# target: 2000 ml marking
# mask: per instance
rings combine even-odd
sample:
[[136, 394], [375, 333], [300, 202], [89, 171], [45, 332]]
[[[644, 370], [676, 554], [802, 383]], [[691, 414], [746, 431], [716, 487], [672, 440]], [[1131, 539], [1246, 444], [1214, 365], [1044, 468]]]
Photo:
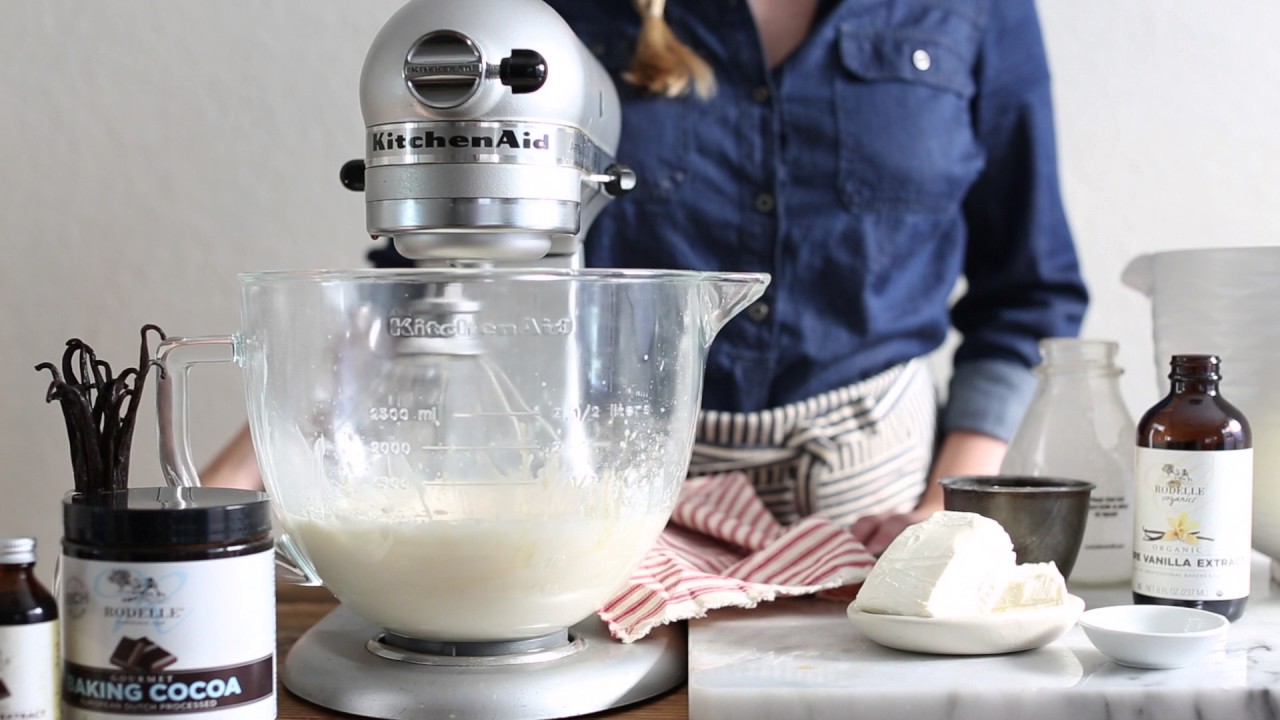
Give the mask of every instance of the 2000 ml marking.
[[389, 441], [374, 441], [369, 443], [368, 447], [371, 454], [378, 455], [409, 455], [413, 450], [412, 444], [406, 441], [401, 441], [391, 440]]

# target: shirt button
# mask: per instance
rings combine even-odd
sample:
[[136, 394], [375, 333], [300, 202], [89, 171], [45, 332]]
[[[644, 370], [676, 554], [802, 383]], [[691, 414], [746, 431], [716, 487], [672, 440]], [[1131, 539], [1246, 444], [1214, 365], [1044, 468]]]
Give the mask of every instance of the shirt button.
[[605, 45], [602, 43], [595, 43], [590, 46], [590, 50], [594, 55], [599, 56], [603, 56], [606, 49]]
[[925, 49], [918, 49], [913, 52], [911, 59], [915, 68], [920, 71], [927, 71], [931, 66], [931, 56]]
[[752, 92], [752, 99], [758, 103], [764, 103], [768, 101], [771, 95], [770, 89], [766, 85], [756, 86]]
[[770, 313], [770, 308], [768, 304], [763, 301], [758, 301], [748, 306], [746, 311], [748, 318], [755, 322], [762, 322], [767, 319]]
[[775, 199], [770, 193], [759, 193], [755, 199], [755, 208], [758, 212], [765, 213], [769, 213], [773, 211], [775, 207]]

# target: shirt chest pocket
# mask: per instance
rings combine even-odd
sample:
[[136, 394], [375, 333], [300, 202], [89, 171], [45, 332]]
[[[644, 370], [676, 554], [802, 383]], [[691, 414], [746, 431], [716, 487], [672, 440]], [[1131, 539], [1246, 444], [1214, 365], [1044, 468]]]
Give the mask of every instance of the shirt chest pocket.
[[971, 104], [975, 89], [972, 66], [975, 49], [962, 47], [953, 37], [912, 29], [870, 29], [849, 25], [840, 28], [839, 55], [842, 68], [835, 81], [839, 155], [838, 180], [842, 197], [850, 209], [945, 213], [954, 209], [983, 165], [983, 155], [974, 135]]

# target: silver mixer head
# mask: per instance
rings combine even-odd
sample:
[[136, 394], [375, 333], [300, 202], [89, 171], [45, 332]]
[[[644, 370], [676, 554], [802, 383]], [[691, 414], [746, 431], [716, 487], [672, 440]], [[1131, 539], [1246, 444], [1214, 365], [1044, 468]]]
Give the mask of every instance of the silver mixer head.
[[365, 191], [368, 232], [375, 237], [392, 237], [398, 252], [412, 259], [451, 262], [524, 262], [555, 255], [574, 265], [582, 235], [605, 203], [635, 186], [634, 174], [613, 160], [621, 125], [617, 92], [605, 70], [555, 11], [540, 0], [412, 0], [390, 19], [377, 36], [367, 56], [361, 77], [361, 104], [367, 129], [365, 160], [344, 167], [344, 184]]

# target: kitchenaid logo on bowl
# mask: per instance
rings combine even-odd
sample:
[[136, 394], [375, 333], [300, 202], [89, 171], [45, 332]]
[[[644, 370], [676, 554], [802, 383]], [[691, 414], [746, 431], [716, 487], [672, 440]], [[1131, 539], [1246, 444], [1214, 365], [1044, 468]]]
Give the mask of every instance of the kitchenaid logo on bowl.
[[527, 317], [505, 322], [478, 322], [469, 317], [460, 317], [447, 320], [439, 320], [406, 315], [388, 317], [388, 332], [392, 337], [409, 338], [459, 338], [493, 336], [567, 336], [573, 332], [573, 321], [568, 318], [541, 318]]

